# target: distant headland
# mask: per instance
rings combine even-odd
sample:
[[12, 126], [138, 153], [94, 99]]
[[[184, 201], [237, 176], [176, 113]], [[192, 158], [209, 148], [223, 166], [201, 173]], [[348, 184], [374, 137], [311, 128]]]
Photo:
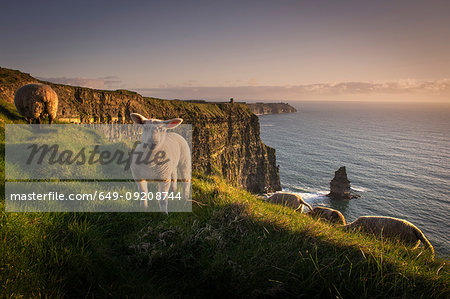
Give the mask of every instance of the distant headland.
[[[265, 102], [248, 103], [240, 101], [236, 103], [246, 104], [251, 111], [253, 113], [257, 115], [275, 114], [288, 113], [294, 113], [298, 111], [295, 108], [287, 103], [280, 102], [278, 103], [263, 103]], [[188, 100], [188, 102], [199, 103], [211, 103], [204, 100]], [[233, 103], [235, 102], [232, 97], [229, 102], [220, 102], [223, 103]], [[217, 103], [216, 101], [212, 103]]]
[[273, 114], [286, 113], [294, 113], [298, 111], [293, 107], [287, 103], [280, 102], [278, 103], [268, 103], [258, 102], [256, 103], [247, 103], [247, 105], [252, 112], [257, 115]]

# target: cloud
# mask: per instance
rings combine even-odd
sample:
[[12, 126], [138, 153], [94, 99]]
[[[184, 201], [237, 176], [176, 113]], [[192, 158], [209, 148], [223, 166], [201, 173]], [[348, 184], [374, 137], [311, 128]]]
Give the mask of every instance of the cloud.
[[93, 78], [71, 77], [64, 77], [42, 78], [38, 78], [41, 80], [57, 83], [75, 86], [79, 86], [97, 89], [116, 89], [125, 87], [122, 82], [118, 77], [114, 76], [104, 76], [106, 77]]
[[426, 81], [422, 81], [411, 79], [404, 80], [375, 82], [344, 82], [322, 83], [302, 85], [280, 86], [257, 86], [253, 85], [239, 86], [215, 86], [211, 87], [193, 86], [179, 86], [165, 85], [158, 88], [142, 88], [136, 90], [144, 95], [165, 98], [197, 99], [222, 100], [229, 99], [230, 97], [239, 98], [245, 100], [271, 100], [282, 99], [287, 100], [318, 99], [331, 100], [336, 99], [376, 97], [376, 96], [383, 97], [387, 99], [394, 99], [402, 97], [408, 99], [430, 98], [450, 101], [450, 79], [445, 79]]

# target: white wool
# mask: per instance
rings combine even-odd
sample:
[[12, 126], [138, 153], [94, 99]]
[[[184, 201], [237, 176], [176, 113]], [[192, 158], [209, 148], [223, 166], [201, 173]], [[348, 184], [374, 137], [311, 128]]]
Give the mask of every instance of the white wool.
[[[159, 181], [158, 192], [169, 192], [170, 187], [172, 187], [172, 191], [176, 191], [177, 185], [177, 180], [181, 180], [183, 187], [183, 197], [186, 201], [189, 195], [191, 175], [191, 154], [189, 146], [186, 140], [180, 135], [176, 133], [167, 132], [168, 129], [172, 129], [176, 127], [183, 121], [179, 118], [168, 120], [148, 119], [137, 113], [132, 113], [131, 117], [134, 122], [144, 126], [142, 141], [135, 149], [135, 153], [142, 153], [144, 157], [150, 152], [150, 160], [154, 160], [159, 155], [164, 154], [161, 160], [168, 161], [158, 165], [158, 163], [142, 164], [137, 163], [138, 155], [133, 155], [131, 166], [133, 177], [137, 183], [140, 192], [148, 192], [147, 184], [149, 180], [155, 180]], [[159, 203], [162, 212], [168, 213], [168, 204], [167, 200], [161, 200]], [[146, 200], [143, 205], [147, 206]]]

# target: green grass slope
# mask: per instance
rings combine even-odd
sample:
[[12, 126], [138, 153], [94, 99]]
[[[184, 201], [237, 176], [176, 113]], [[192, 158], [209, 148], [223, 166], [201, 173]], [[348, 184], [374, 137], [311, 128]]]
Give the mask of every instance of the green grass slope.
[[[7, 297], [148, 297], [190, 297], [239, 296], [260, 297], [265, 296], [304, 297], [449, 298], [450, 275], [446, 260], [431, 260], [427, 251], [409, 249], [398, 243], [377, 240], [358, 233], [345, 232], [335, 226], [316, 220], [283, 207], [266, 203], [245, 191], [228, 184], [220, 177], [195, 174], [193, 182], [193, 197], [195, 201], [192, 213], [173, 213], [167, 216], [156, 213], [4, 213], [4, 190], [0, 204], [0, 297]], [[10, 114], [0, 111], [0, 118], [10, 122]], [[2, 184], [4, 189], [4, 171], [2, 168]], [[3, 144], [1, 157], [3, 161]]]

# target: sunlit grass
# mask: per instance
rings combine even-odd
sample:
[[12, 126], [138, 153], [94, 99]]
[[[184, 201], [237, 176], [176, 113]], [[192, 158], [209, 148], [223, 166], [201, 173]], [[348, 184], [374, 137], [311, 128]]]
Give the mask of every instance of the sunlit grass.
[[197, 175], [193, 183], [194, 209], [192, 213], [173, 213], [166, 217], [158, 213], [2, 213], [0, 217], [2, 246], [0, 252], [2, 263], [2, 295], [20, 295], [83, 296], [88, 293], [103, 296], [110, 294], [137, 296], [149, 294], [168, 296], [221, 294], [250, 295], [256, 296], [269, 295], [350, 296], [384, 297], [405, 296], [445, 297], [448, 293], [449, 272], [444, 260], [432, 261], [426, 251], [412, 250], [398, 244], [379, 241], [364, 235], [344, 231], [337, 227], [314, 219], [286, 208], [264, 202], [245, 191], [228, 185], [221, 178]]

